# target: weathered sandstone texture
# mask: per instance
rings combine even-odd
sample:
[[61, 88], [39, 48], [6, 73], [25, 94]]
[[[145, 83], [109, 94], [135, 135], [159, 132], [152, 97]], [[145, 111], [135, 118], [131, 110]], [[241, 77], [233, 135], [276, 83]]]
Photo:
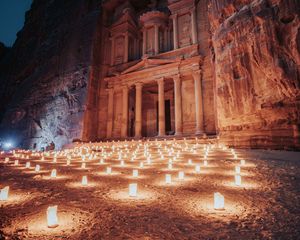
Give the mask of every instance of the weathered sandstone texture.
[[215, 71], [217, 124], [221, 139], [232, 145], [253, 147], [270, 146], [277, 148], [299, 145], [299, 127], [300, 121], [299, 114], [300, 52], [300, 24], [299, 20], [300, 2], [296, 0], [212, 0], [208, 8], [211, 26], [213, 59]]
[[0, 64], [1, 90], [0, 95], [1, 105], [1, 113], [5, 113], [2, 123], [2, 132], [6, 131], [6, 137], [14, 135], [13, 139], [18, 143], [22, 143], [24, 147], [34, 147], [39, 148], [48, 146], [54, 142], [56, 149], [76, 138], [81, 138], [83, 130], [84, 112], [88, 113], [91, 109], [87, 97], [87, 90], [93, 83], [92, 74], [97, 71], [92, 64], [96, 61], [93, 55], [94, 40], [101, 44], [101, 38], [97, 36], [99, 15], [99, 1], [74, 0], [62, 1], [58, 0], [54, 1], [43, 0], [33, 2], [31, 10], [26, 13], [25, 27], [18, 33], [18, 37], [9, 55]]

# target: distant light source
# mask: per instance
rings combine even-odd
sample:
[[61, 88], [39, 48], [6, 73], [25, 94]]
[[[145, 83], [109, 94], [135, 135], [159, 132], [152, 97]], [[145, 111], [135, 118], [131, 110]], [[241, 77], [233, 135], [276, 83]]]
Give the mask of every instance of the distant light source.
[[48, 227], [50, 228], [54, 228], [58, 226], [57, 209], [57, 205], [55, 206], [49, 206], [47, 210], [47, 219]]
[[241, 186], [241, 175], [237, 174], [235, 176], [235, 185], [237, 186]]
[[51, 178], [56, 178], [57, 174], [56, 168], [55, 170], [54, 168], [51, 172]]
[[87, 186], [88, 184], [87, 176], [83, 176], [82, 179], [82, 184], [83, 186]]
[[9, 187], [10, 186], [8, 186], [4, 187], [4, 188], [0, 190], [0, 200], [3, 201], [7, 200], [8, 199]]
[[219, 210], [223, 210], [224, 208], [224, 196], [218, 192], [214, 193], [214, 209]]
[[171, 179], [171, 174], [166, 174], [165, 178], [165, 182], [168, 184], [171, 184], [172, 180]]
[[133, 184], [129, 184], [129, 196], [132, 197], [136, 197], [137, 195], [137, 183], [131, 183]]
[[135, 169], [133, 171], [133, 177], [138, 177], [138, 171], [139, 170]]
[[240, 166], [235, 166], [235, 170], [236, 174], [240, 174], [241, 172]]
[[178, 177], [180, 180], [184, 180], [184, 172], [183, 171], [179, 171], [178, 176]]

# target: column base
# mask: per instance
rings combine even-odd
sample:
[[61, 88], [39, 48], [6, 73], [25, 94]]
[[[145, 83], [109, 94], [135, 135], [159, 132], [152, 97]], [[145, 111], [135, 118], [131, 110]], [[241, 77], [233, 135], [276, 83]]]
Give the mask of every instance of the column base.
[[195, 135], [207, 135], [201, 130], [197, 130], [195, 133]]
[[184, 134], [181, 132], [177, 132], [173, 135], [176, 136], [182, 136]]

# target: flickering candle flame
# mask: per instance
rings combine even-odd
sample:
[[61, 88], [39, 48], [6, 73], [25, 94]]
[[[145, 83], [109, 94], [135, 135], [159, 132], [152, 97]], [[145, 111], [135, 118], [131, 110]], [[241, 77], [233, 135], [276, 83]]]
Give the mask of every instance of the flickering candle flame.
[[183, 171], [179, 171], [178, 176], [178, 177], [180, 180], [184, 180], [184, 172]]
[[51, 172], [51, 178], [56, 178], [57, 174], [56, 168], [55, 170], [54, 168]]
[[129, 196], [132, 197], [136, 197], [137, 195], [137, 183], [132, 183], [130, 184], [129, 185]]
[[82, 185], [84, 186], [88, 185], [88, 183], [87, 176], [83, 176], [82, 179]]
[[30, 168], [30, 162], [26, 162], [25, 168], [28, 168], [26, 169]]
[[235, 170], [236, 174], [240, 174], [241, 172], [240, 166], [235, 166]]
[[237, 174], [235, 176], [235, 185], [237, 186], [241, 186], [241, 175]]
[[133, 171], [133, 177], [138, 177], [138, 171], [139, 170], [135, 169]]
[[40, 165], [36, 165], [35, 168], [35, 172], [39, 172], [40, 170]]
[[168, 184], [171, 184], [172, 180], [171, 179], [171, 174], [166, 174], [165, 178], [165, 182]]
[[113, 173], [112, 172], [112, 168], [111, 167], [107, 167], [106, 169], [106, 173], [109, 174]]
[[196, 173], [200, 173], [201, 170], [200, 165], [196, 165], [195, 167], [195, 171]]
[[8, 200], [9, 188], [9, 186], [8, 186], [4, 187], [4, 188], [0, 190], [0, 200], [3, 201]]
[[48, 227], [50, 228], [54, 228], [58, 226], [57, 208], [57, 205], [53, 206], [49, 206], [47, 210], [47, 219]]
[[224, 208], [224, 196], [218, 192], [214, 193], [214, 209], [219, 210], [223, 210]]

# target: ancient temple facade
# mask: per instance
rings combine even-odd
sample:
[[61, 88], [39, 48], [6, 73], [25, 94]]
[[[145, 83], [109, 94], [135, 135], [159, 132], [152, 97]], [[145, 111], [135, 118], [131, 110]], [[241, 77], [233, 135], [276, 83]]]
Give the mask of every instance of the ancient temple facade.
[[104, 1], [103, 6], [104, 13], [103, 20], [105, 24], [103, 31], [104, 43], [102, 47], [103, 56], [102, 63], [102, 78], [100, 78], [98, 128], [97, 139], [119, 139], [149, 137], [182, 136], [189, 136], [209, 134], [215, 134], [214, 113], [214, 105], [211, 99], [209, 105], [205, 106], [205, 97], [213, 98], [213, 83], [203, 80], [203, 65], [204, 57], [200, 55], [201, 46], [198, 41], [200, 32], [197, 27], [197, 21], [196, 0], [190, 0], [178, 1], [171, 0], [167, 1], [153, 1], [146, 6], [140, 7], [137, 1], [128, 1], [120, 5], [115, 5], [110, 1]]

